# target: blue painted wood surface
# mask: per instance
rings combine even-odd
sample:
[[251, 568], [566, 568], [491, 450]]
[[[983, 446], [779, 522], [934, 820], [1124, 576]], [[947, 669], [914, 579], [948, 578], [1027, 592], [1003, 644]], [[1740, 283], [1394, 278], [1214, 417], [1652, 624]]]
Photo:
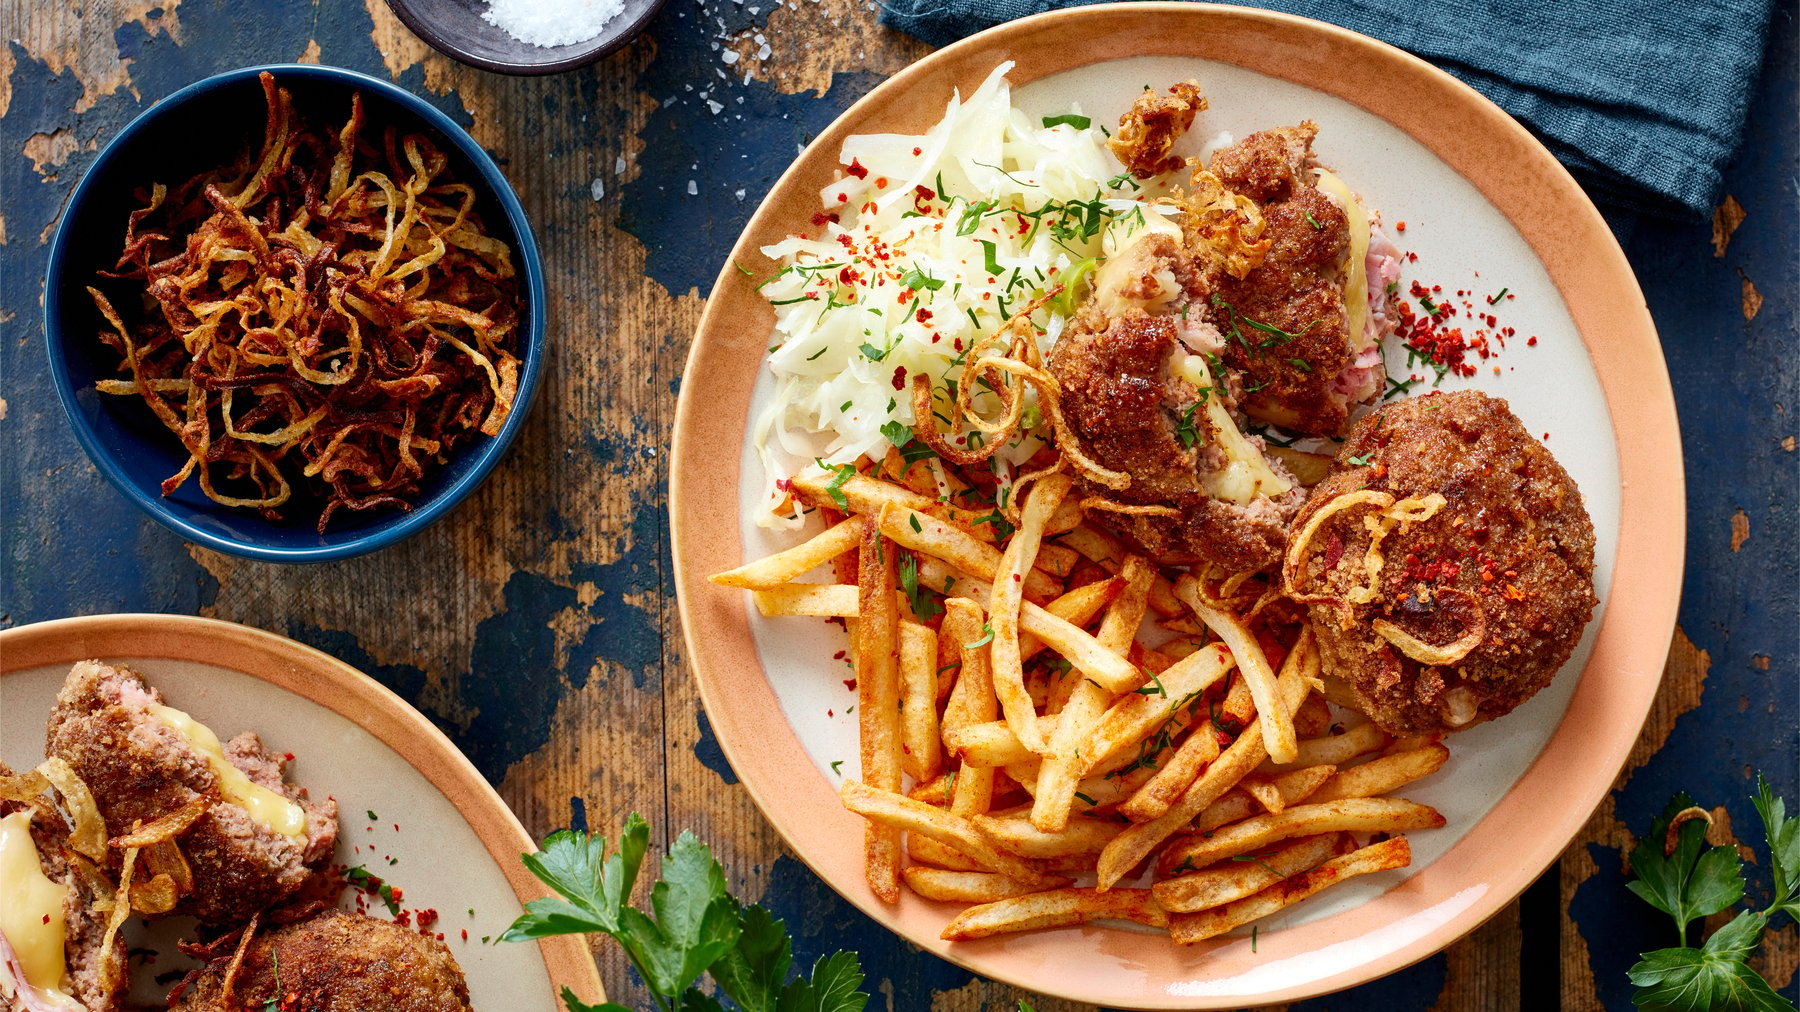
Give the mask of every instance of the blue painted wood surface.
[[[687, 342], [705, 292], [743, 222], [798, 148], [858, 96], [923, 50], [874, 26], [874, 8], [845, 0], [766, 9], [755, 2], [672, 0], [644, 38], [593, 68], [549, 79], [509, 79], [472, 71], [438, 57], [401, 29], [382, 3], [191, 0], [174, 4], [9, 5], [0, 111], [0, 472], [0, 625], [111, 611], [201, 612], [293, 635], [359, 666], [415, 702], [465, 750], [537, 834], [563, 824], [615, 825], [627, 810], [643, 810], [668, 835], [689, 826], [716, 845], [741, 895], [761, 898], [796, 927], [800, 961], [849, 944], [893, 1009], [1011, 1007], [1020, 995], [913, 949], [840, 900], [776, 842], [723, 760], [683, 668], [668, 565], [665, 448]], [[519, 445], [486, 487], [445, 522], [409, 543], [361, 560], [299, 570], [236, 561], [182, 544], [106, 486], [77, 448], [45, 379], [39, 311], [46, 243], [66, 196], [99, 145], [157, 98], [217, 70], [294, 59], [319, 60], [389, 77], [437, 103], [499, 157], [537, 225], [551, 285], [553, 348], [545, 392]], [[1800, 535], [1794, 505], [1800, 486], [1800, 336], [1797, 332], [1796, 24], [1791, 4], [1779, 10], [1744, 149], [1727, 178], [1745, 219], [1719, 253], [1708, 223], [1637, 221], [1626, 243], [1662, 335], [1682, 420], [1688, 479], [1688, 575], [1664, 698], [1621, 785], [1537, 893], [1553, 902], [1513, 908], [1450, 950], [1386, 979], [1294, 1009], [1499, 1009], [1548, 1007], [1630, 1009], [1624, 971], [1641, 949], [1668, 944], [1645, 908], [1622, 888], [1621, 846], [1680, 788], [1727, 814], [1743, 839], [1759, 840], [1747, 776], [1761, 768], [1785, 795], [1800, 801]], [[1790, 925], [1769, 944], [1767, 974], [1792, 996], [1800, 946]], [[615, 998], [643, 1000], [615, 952], [598, 951]], [[1030, 996], [1040, 1010], [1075, 1007]]]

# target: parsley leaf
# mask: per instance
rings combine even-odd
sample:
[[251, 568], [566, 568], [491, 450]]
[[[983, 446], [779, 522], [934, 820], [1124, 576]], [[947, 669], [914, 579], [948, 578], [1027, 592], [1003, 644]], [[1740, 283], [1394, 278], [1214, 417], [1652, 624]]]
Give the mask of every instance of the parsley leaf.
[[1625, 885], [1634, 893], [1675, 920], [1682, 940], [1691, 921], [1723, 911], [1743, 897], [1744, 885], [1736, 849], [1726, 845], [1702, 851], [1707, 823], [1704, 819], [1689, 819], [1680, 823], [1673, 851], [1665, 856], [1663, 844], [1671, 823], [1682, 812], [1694, 806], [1691, 798], [1683, 792], [1675, 796], [1652, 826], [1649, 834], [1630, 852], [1629, 861], [1636, 878]]
[[1766, 780], [1759, 772], [1756, 793], [1753, 802], [1765, 827], [1765, 838], [1771, 852], [1771, 873], [1773, 880], [1773, 898], [1768, 911], [1771, 916], [1782, 911], [1800, 922], [1800, 817], [1788, 818], [1785, 801], [1774, 795]]
[[1359, 455], [1354, 455], [1346, 458], [1346, 463], [1356, 466], [1366, 466], [1371, 462], [1373, 455], [1373, 451]]
[[847, 497], [841, 487], [852, 477], [856, 476], [857, 472], [853, 464], [830, 465], [824, 464], [822, 460], [814, 460], [823, 469], [833, 472], [833, 477], [826, 487], [826, 493], [840, 509], [846, 511], [850, 508]]
[[1041, 122], [1046, 129], [1060, 125], [1068, 125], [1076, 129], [1087, 129], [1092, 124], [1089, 117], [1077, 114], [1065, 114], [1057, 116], [1044, 117]]
[[[501, 937], [503, 941], [520, 941], [561, 934], [601, 932], [618, 941], [650, 991], [660, 1012], [709, 1012], [724, 1009], [719, 1000], [691, 989], [703, 973], [710, 974], [721, 993], [746, 1012], [862, 1012], [869, 998], [858, 990], [864, 978], [856, 955], [844, 951], [820, 958], [810, 976], [787, 980], [792, 963], [792, 944], [784, 924], [758, 905], [743, 907], [727, 891], [723, 871], [708, 847], [689, 832], [682, 833], [664, 857], [659, 878], [650, 892], [653, 916], [628, 904], [647, 846], [649, 827], [635, 812], [627, 820], [616, 852], [608, 856], [606, 838], [563, 830], [549, 836], [541, 852], [522, 856], [527, 867], [562, 898], [534, 900]], [[569, 1012], [629, 1012], [615, 1002], [588, 1006], [565, 987], [560, 995]]]
[[921, 620], [928, 620], [944, 610], [934, 597], [921, 587], [918, 578], [918, 566], [916, 557], [910, 553], [902, 553], [900, 558], [899, 573], [899, 582], [908, 599], [911, 609], [916, 617]]
[[1658, 950], [1643, 954], [1639, 962], [1628, 970], [1628, 979], [1640, 989], [1632, 998], [1635, 1005], [1650, 1012], [1669, 1010], [1701, 1012], [1790, 1012], [1795, 1007], [1780, 996], [1746, 961], [1760, 937], [1766, 920], [1760, 912], [1744, 911], [1717, 932], [1699, 949], [1684, 947]]
[[978, 640], [964, 645], [966, 648], [973, 649], [989, 644], [994, 639], [994, 633], [989, 623], [984, 622], [982, 629], [983, 634]]

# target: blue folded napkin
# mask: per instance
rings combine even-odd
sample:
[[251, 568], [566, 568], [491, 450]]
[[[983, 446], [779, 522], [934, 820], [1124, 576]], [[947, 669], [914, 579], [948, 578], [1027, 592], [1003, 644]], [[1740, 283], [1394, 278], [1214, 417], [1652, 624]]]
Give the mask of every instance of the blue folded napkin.
[[[1468, 83], [1531, 128], [1601, 204], [1662, 214], [1708, 213], [1720, 196], [1723, 169], [1738, 145], [1750, 96], [1760, 69], [1772, 0], [1561, 0], [1264, 0], [1256, 6], [1326, 21], [1366, 34], [1427, 58]], [[1096, 0], [885, 0], [882, 22], [939, 46], [1008, 20]]]

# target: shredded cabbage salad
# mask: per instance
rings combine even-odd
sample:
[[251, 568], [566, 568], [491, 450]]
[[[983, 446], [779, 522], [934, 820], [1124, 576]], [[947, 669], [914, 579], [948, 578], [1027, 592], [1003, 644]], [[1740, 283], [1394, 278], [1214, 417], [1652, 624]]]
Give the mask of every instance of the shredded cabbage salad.
[[[760, 288], [777, 313], [768, 364], [776, 392], [751, 425], [769, 509], [756, 511], [763, 526], [797, 526], [803, 521], [797, 503], [777, 514], [786, 497], [782, 481], [802, 471], [884, 456], [890, 446], [937, 461], [914, 437], [910, 377], [923, 372], [939, 387], [940, 429], [962, 431], [948, 416], [966, 353], [979, 339], [1060, 283], [1066, 291], [1032, 314], [1042, 349], [1048, 350], [1072, 314], [1076, 291], [1097, 265], [1149, 229], [1180, 236], [1175, 207], [1158, 204], [1106, 149], [1104, 128], [1076, 110], [1034, 121], [1012, 104], [1006, 61], [965, 99], [954, 94], [942, 119], [924, 135], [872, 134], [850, 136], [841, 148], [842, 177], [822, 191], [815, 233], [794, 235], [761, 251], [783, 267]], [[1028, 392], [1026, 434], [996, 452], [992, 462], [1000, 479], [1045, 446], [1048, 433]], [[991, 392], [975, 396], [977, 411], [994, 407]]]

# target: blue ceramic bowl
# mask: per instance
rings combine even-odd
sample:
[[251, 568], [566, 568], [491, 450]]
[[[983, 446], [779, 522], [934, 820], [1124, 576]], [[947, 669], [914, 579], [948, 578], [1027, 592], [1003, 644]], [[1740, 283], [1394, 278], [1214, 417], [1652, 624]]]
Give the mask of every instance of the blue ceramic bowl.
[[[45, 329], [51, 378], [81, 444], [102, 474], [154, 519], [191, 541], [226, 553], [279, 562], [320, 562], [362, 554], [400, 541], [442, 517], [485, 479], [524, 424], [540, 377], [545, 345], [545, 297], [541, 262], [522, 206], [492, 158], [448, 117], [418, 97], [381, 80], [339, 68], [310, 65], [281, 65], [229, 71], [186, 87], [146, 110], [106, 146], [72, 194], [51, 246], [45, 294]], [[157, 180], [172, 185], [204, 169], [228, 163], [248, 144], [259, 144], [266, 107], [257, 76], [267, 69], [290, 91], [300, 117], [334, 130], [348, 113], [352, 91], [362, 91], [367, 123], [427, 132], [449, 157], [455, 178], [473, 185], [486, 231], [510, 246], [519, 276], [519, 380], [514, 408], [497, 437], [472, 437], [446, 463], [428, 471], [411, 510], [338, 511], [324, 535], [316, 532], [317, 514], [296, 492], [281, 521], [272, 522], [254, 510], [221, 506], [206, 497], [192, 478], [167, 497], [160, 484], [185, 464], [186, 452], [137, 397], [100, 394], [95, 381], [118, 376], [119, 356], [96, 337], [106, 326], [85, 290], [100, 269], [110, 269], [119, 255], [134, 192]]]

